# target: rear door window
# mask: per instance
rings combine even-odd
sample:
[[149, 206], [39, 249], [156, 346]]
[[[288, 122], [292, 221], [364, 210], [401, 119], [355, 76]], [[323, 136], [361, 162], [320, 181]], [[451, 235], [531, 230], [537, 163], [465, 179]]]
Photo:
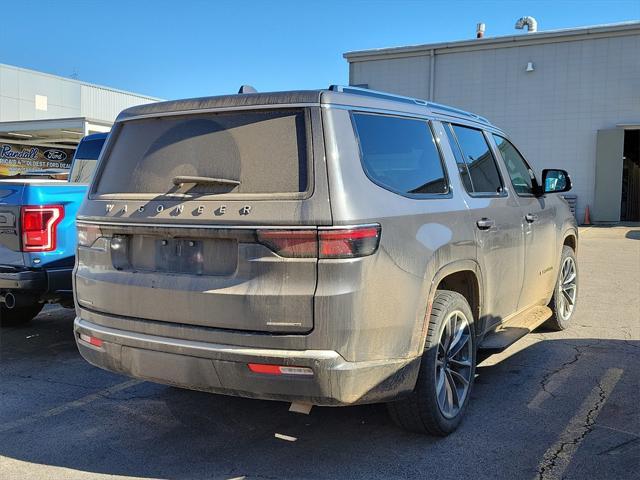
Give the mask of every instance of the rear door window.
[[456, 125], [451, 125], [464, 161], [467, 165], [470, 181], [473, 187], [473, 193], [480, 194], [490, 194], [497, 195], [502, 193], [504, 186], [494, 157], [487, 141], [482, 131], [473, 128]]
[[[105, 165], [96, 188], [97, 194], [152, 194], [180, 193], [201, 195], [216, 194], [299, 194], [308, 190], [308, 156], [307, 150], [308, 124], [305, 109], [286, 110], [250, 111], [159, 117], [127, 121], [122, 124], [110, 152], [104, 161]], [[179, 183], [184, 178], [200, 178], [199, 183]]]
[[447, 193], [448, 186], [441, 156], [429, 124], [426, 120], [372, 114], [354, 113], [353, 118], [360, 145], [363, 168], [370, 179], [381, 187], [403, 195], [426, 195]]

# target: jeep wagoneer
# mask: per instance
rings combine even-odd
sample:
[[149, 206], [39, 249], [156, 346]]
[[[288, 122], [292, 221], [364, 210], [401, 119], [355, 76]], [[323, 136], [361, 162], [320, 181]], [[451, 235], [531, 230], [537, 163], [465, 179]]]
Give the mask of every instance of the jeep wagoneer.
[[333, 406], [386, 401], [394, 421], [407, 429], [444, 436], [458, 426], [470, 398], [478, 349], [500, 350], [543, 323], [560, 330], [569, 323], [577, 299], [577, 227], [565, 201], [557, 193], [570, 189], [569, 175], [561, 170], [545, 170], [539, 179], [506, 133], [475, 114], [420, 100], [350, 87], [332, 87], [326, 90], [243, 94], [158, 103], [129, 108], [118, 116], [87, 197], [78, 215], [79, 244], [74, 279], [76, 306], [75, 334], [81, 355], [94, 365], [134, 377], [195, 390], [310, 405]]

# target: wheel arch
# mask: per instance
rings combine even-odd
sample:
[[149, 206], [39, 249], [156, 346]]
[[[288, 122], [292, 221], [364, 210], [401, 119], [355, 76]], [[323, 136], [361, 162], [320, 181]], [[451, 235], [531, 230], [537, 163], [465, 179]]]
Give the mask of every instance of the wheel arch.
[[479, 264], [474, 260], [467, 259], [451, 262], [441, 267], [435, 274], [430, 283], [428, 298], [425, 315], [424, 316], [420, 341], [419, 352], [423, 351], [426, 340], [431, 310], [437, 289], [443, 289], [455, 291], [464, 296], [468, 301], [474, 316], [474, 321], [478, 321], [482, 316], [482, 311], [484, 303], [484, 284], [482, 275]]
[[578, 234], [575, 229], [571, 228], [564, 232], [563, 237], [562, 246], [566, 245], [572, 248], [577, 255], [578, 243]]

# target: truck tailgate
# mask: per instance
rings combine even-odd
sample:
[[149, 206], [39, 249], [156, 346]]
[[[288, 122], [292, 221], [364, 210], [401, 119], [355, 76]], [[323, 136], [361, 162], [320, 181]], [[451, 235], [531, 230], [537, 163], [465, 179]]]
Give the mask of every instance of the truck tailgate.
[[20, 266], [24, 266], [24, 258], [20, 248], [20, 234], [19, 230], [20, 208], [22, 201], [25, 185], [17, 183], [0, 183], [0, 265]]

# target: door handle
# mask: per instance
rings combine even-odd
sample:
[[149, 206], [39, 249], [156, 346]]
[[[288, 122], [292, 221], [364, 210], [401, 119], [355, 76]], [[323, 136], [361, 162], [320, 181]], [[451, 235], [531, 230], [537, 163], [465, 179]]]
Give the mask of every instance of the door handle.
[[538, 218], [538, 216], [534, 214], [529, 213], [525, 215], [525, 219], [528, 223], [532, 223], [536, 221]]
[[476, 222], [477, 227], [481, 230], [487, 230], [491, 228], [495, 225], [495, 223], [492, 219], [486, 218], [482, 218]]

